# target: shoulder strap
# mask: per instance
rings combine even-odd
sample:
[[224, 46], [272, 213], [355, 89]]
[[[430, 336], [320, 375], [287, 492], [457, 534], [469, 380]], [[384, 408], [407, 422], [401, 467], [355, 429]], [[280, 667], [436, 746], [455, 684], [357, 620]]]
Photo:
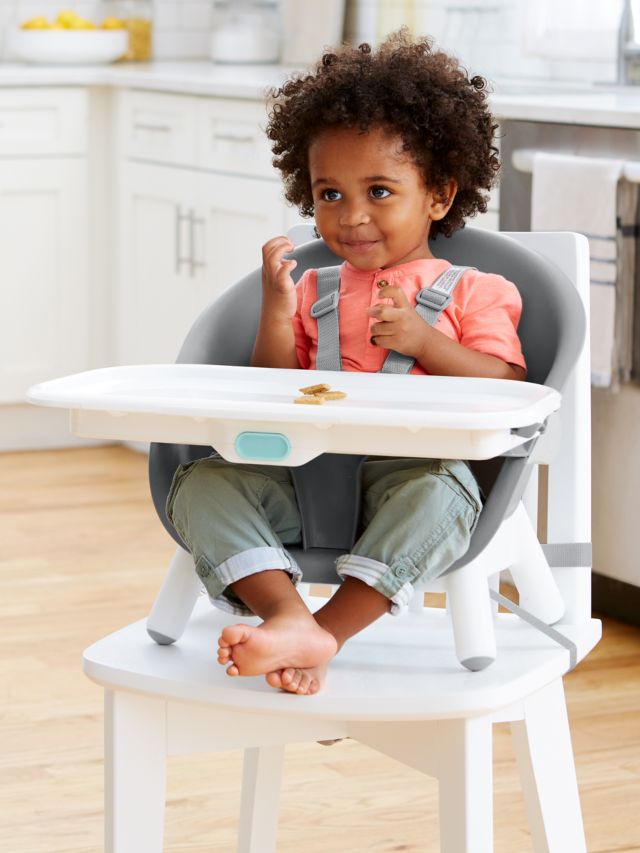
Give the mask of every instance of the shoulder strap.
[[[431, 326], [436, 324], [443, 310], [451, 303], [453, 291], [462, 277], [471, 267], [451, 266], [436, 279], [430, 287], [426, 287], [419, 291], [416, 297], [416, 310], [420, 317]], [[415, 363], [415, 359], [391, 350], [388, 355], [380, 371], [384, 373], [402, 374], [409, 373]]]
[[340, 266], [318, 268], [317, 273], [317, 300], [311, 307], [310, 311], [311, 317], [317, 320], [318, 344], [316, 360], [316, 368], [320, 370], [329, 370], [338, 371], [342, 370], [341, 363], [339, 332], [339, 316], [338, 311], [340, 280]]

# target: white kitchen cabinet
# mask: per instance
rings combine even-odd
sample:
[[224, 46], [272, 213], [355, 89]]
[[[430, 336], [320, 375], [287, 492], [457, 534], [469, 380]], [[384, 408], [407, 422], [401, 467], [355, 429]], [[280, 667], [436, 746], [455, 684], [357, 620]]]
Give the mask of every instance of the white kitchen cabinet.
[[2, 261], [2, 282], [0, 288], [0, 404], [20, 403], [30, 384], [88, 368], [88, 343], [86, 159], [83, 154], [86, 143], [86, 94], [81, 91], [51, 90], [24, 90], [19, 97], [15, 91], [0, 92], [0, 257]]
[[187, 331], [202, 309], [232, 284], [261, 263], [261, 245], [271, 237], [284, 232], [299, 218], [283, 201], [281, 182], [271, 166], [268, 144], [258, 123], [265, 110], [260, 103], [125, 91], [120, 98], [118, 135], [120, 152], [118, 218], [118, 249], [119, 263], [116, 320], [117, 337], [116, 358], [119, 363], [174, 362]]

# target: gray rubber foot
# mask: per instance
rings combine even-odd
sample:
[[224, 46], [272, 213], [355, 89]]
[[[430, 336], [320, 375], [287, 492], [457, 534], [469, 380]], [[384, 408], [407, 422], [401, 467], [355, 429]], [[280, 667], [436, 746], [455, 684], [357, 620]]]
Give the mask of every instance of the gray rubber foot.
[[147, 628], [147, 633], [157, 644], [162, 645], [168, 645], [173, 644], [176, 640], [152, 629]]
[[495, 658], [484, 656], [479, 656], [466, 659], [460, 662], [464, 667], [473, 672], [482, 670], [488, 667], [492, 663], [494, 662]]

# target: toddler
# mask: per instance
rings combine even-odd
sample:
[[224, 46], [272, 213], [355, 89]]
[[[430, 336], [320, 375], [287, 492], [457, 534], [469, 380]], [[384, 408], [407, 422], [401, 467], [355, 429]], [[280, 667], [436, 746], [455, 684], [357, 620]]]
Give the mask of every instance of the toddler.
[[[414, 40], [400, 30], [373, 52], [367, 44], [326, 53], [314, 71], [286, 82], [273, 96], [267, 132], [289, 201], [315, 220], [318, 233], [341, 259], [338, 312], [341, 370], [376, 372], [399, 360], [410, 373], [525, 379], [525, 366], [516, 330], [522, 306], [516, 286], [501, 277], [466, 268], [460, 277], [447, 261], [433, 257], [428, 239], [450, 236], [467, 217], [486, 210], [486, 192], [494, 182], [499, 165], [493, 139], [496, 127], [486, 105], [485, 80], [468, 76], [452, 57], [432, 49], [429, 39]], [[265, 675], [270, 686], [297, 694], [314, 694], [323, 686], [329, 661], [349, 638], [385, 613], [398, 613], [407, 605], [416, 581], [437, 577], [466, 551], [481, 508], [480, 492], [468, 464], [459, 460], [368, 458], [362, 465], [363, 532], [350, 553], [339, 558], [336, 567], [344, 582], [324, 605], [312, 615], [295, 588], [302, 575], [285, 546], [301, 542], [301, 524], [290, 473], [286, 467], [230, 464], [216, 455], [177, 469], [167, 503], [167, 513], [193, 555], [197, 572], [212, 599], [220, 607], [241, 614], [255, 614], [263, 620], [259, 626], [237, 624], [224, 628], [219, 639], [218, 660], [230, 675]], [[290, 275], [296, 262], [286, 257], [294, 246], [280, 235], [263, 246], [263, 303], [252, 362], [253, 366], [315, 369], [319, 358], [318, 319], [312, 309], [319, 297], [317, 271], [309, 269], [295, 286]], [[415, 308], [419, 292], [446, 281], [453, 297], [433, 325]]]

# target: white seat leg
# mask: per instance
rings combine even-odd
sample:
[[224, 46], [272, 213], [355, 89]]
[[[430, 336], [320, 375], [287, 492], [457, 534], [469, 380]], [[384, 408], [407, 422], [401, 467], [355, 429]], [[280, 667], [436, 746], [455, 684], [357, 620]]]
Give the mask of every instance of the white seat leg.
[[474, 561], [459, 569], [445, 576], [447, 603], [447, 608], [451, 615], [456, 653], [461, 664], [473, 671], [482, 670], [496, 659], [496, 642], [487, 576], [481, 565]]
[[517, 524], [518, 555], [515, 561], [508, 567], [519, 594], [520, 606], [548, 624], [553, 624], [561, 619], [565, 610], [565, 604], [553, 575], [524, 506], [520, 504], [514, 512], [514, 519]]
[[525, 712], [523, 720], [512, 722], [511, 726], [533, 841], [535, 853], [587, 853], [568, 721], [562, 681], [558, 679], [525, 700], [524, 705]]
[[492, 765], [492, 724], [487, 717], [444, 721], [438, 724], [439, 785], [441, 853], [493, 853], [493, 788]]
[[243, 770], [238, 847], [238, 853], [275, 853], [277, 840], [278, 818], [284, 747], [279, 745], [266, 747], [245, 749]]
[[161, 588], [155, 600], [147, 621], [147, 631], [153, 640], [162, 645], [172, 644], [181, 636], [191, 615], [201, 588], [201, 583], [195, 571], [193, 559], [190, 553], [179, 546], [173, 557]]
[[166, 702], [162, 699], [135, 694], [105, 690], [105, 853], [162, 853], [164, 821], [166, 766]]

